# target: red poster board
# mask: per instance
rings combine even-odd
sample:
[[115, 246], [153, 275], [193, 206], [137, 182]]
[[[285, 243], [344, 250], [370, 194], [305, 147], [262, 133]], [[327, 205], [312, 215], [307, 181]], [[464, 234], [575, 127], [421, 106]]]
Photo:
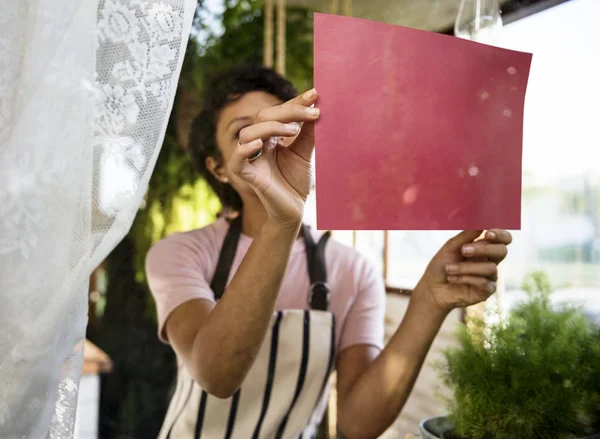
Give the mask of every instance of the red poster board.
[[443, 230], [500, 228], [519, 229], [521, 213], [521, 173], [524, 100], [532, 55], [503, 49], [449, 36], [360, 19], [315, 13], [314, 40], [315, 86], [319, 94], [317, 105], [322, 111], [316, 126], [316, 170], [317, 224], [319, 229], [348, 230]]

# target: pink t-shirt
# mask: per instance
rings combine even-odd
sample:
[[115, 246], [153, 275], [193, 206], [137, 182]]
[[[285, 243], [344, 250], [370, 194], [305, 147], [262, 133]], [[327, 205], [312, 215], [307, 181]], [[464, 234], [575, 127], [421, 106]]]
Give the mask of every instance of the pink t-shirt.
[[[194, 299], [215, 300], [210, 285], [215, 271], [221, 247], [229, 226], [225, 219], [220, 219], [205, 228], [174, 234], [154, 245], [149, 252], [146, 261], [146, 272], [150, 288], [156, 302], [160, 339], [168, 343], [163, 326], [171, 312], [187, 301]], [[366, 259], [351, 248], [330, 239], [327, 244], [325, 254], [328, 282], [331, 288], [330, 310], [335, 315], [336, 327], [336, 341], [338, 352], [352, 345], [367, 344], [382, 348], [383, 344], [385, 297], [385, 291], [382, 277]], [[304, 241], [299, 239], [295, 242], [276, 305], [276, 310], [295, 309], [308, 309], [309, 280]], [[251, 237], [241, 234], [229, 279], [233, 277], [252, 241]], [[312, 229], [315, 242], [321, 235]]]

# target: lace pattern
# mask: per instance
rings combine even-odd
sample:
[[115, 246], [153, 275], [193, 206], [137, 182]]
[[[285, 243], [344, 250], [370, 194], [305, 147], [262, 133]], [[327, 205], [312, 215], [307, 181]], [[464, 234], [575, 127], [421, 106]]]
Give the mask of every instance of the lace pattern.
[[101, 262], [127, 232], [138, 209], [164, 137], [196, 2], [191, 0], [0, 0], [0, 167], [0, 323], [0, 438], [72, 438], [87, 316], [87, 279], [92, 269]]

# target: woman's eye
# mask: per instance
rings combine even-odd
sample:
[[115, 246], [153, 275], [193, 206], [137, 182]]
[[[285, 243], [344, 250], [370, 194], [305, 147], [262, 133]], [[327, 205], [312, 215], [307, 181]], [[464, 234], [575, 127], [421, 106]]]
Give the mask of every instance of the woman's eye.
[[235, 139], [239, 140], [240, 134], [243, 129], [247, 127], [247, 125], [245, 126], [243, 126], [238, 129], [235, 133]]

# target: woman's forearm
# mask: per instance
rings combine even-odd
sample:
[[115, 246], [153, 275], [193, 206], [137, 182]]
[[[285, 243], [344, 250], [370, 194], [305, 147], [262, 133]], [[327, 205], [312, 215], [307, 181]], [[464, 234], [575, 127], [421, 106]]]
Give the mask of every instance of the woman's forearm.
[[377, 437], [387, 429], [397, 417], [407, 400], [413, 387], [428, 351], [446, 316], [445, 312], [441, 313], [420, 297], [425, 297], [426, 292], [420, 291], [418, 286], [414, 291], [406, 313], [399, 327], [385, 348], [372, 364], [358, 379], [345, 399], [340, 405], [339, 422], [340, 428], [349, 439]]
[[236, 273], [221, 298], [200, 328], [194, 340], [192, 356], [193, 366], [202, 386], [210, 393], [223, 398], [229, 397], [240, 387], [262, 344], [270, 324], [276, 301], [290, 256], [291, 250], [300, 228], [286, 228], [267, 222], [262, 227], [253, 241]]

